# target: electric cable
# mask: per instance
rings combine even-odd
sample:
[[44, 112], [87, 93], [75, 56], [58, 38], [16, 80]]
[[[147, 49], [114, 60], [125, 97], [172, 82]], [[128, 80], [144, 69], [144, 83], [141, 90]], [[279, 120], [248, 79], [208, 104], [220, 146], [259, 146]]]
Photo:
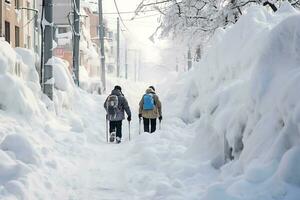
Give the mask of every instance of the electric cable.
[[128, 29], [126, 30], [130, 32], [126, 25], [125, 24], [119, 11], [118, 6], [116, 2], [116, 0], [114, 0], [114, 4], [117, 11], [118, 15], [120, 18], [121, 23], [122, 23], [125, 28], [126, 29]]

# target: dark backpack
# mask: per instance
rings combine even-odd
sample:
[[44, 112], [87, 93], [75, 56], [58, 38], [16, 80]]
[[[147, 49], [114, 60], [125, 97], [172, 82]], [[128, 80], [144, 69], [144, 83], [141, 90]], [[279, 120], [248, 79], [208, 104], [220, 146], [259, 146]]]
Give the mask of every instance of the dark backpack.
[[151, 94], [145, 94], [143, 97], [143, 103], [144, 101], [143, 108], [145, 110], [153, 110], [155, 106], [153, 95], [154, 94], [149, 93]]
[[114, 95], [110, 95], [107, 99], [106, 103], [106, 107], [108, 118], [108, 120], [112, 120], [116, 118], [117, 116], [117, 115], [119, 108], [119, 103], [118, 96]]

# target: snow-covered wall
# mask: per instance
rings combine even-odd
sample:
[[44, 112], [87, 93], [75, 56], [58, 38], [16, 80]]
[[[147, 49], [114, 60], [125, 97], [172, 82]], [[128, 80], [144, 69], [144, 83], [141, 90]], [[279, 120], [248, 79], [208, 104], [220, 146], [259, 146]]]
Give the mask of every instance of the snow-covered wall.
[[[53, 102], [45, 95], [42, 92], [39, 81], [39, 76], [35, 67], [35, 54], [29, 50], [21, 48], [14, 49], [5, 40], [0, 40], [0, 120], [1, 124], [0, 129], [0, 199], [66, 199], [70, 196], [62, 185], [64, 181], [58, 181], [54, 176], [64, 177], [67, 169], [71, 172], [71, 168], [76, 171], [78, 166], [71, 164], [64, 152], [62, 156], [57, 156], [61, 150], [72, 142], [68, 141], [63, 145], [57, 145], [56, 140], [64, 140], [63, 137], [82, 137], [78, 141], [84, 145], [85, 137], [83, 130], [84, 125], [90, 123], [87, 119], [84, 124], [73, 110], [73, 108], [81, 109], [85, 106], [94, 110], [95, 106], [91, 105], [90, 99], [86, 97], [87, 101], [82, 95], [87, 95], [84, 91], [77, 89], [69, 72], [67, 62], [59, 58], [53, 57], [49, 62], [53, 64], [54, 80], [54, 100]], [[70, 131], [77, 134], [68, 134]], [[61, 176], [59, 171], [63, 172]]]
[[174, 90], [166, 96], [176, 115], [192, 125], [196, 131], [195, 139], [186, 154], [200, 160], [211, 160], [212, 165], [222, 170], [222, 175], [220, 185], [214, 185], [201, 199], [245, 199], [245, 194], [249, 193], [251, 199], [297, 199], [300, 192], [300, 176], [299, 172], [300, 164], [299, 158], [300, 152], [300, 105], [299, 101], [300, 79], [300, 14], [286, 2], [276, 13], [272, 13], [265, 8], [256, 6], [248, 9], [246, 14], [234, 25], [224, 30], [218, 30], [212, 41], [208, 51], [199, 64], [191, 71], [183, 75], [176, 85]]

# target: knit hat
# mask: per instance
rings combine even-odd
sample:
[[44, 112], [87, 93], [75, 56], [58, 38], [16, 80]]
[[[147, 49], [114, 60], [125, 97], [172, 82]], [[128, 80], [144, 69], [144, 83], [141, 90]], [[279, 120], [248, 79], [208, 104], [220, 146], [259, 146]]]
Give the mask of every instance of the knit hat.
[[118, 85], [117, 84], [114, 88], [114, 90], [118, 90], [121, 91], [122, 90], [120, 86]]
[[149, 88], [153, 89], [154, 92], [155, 90], [154, 86], [149, 86]]

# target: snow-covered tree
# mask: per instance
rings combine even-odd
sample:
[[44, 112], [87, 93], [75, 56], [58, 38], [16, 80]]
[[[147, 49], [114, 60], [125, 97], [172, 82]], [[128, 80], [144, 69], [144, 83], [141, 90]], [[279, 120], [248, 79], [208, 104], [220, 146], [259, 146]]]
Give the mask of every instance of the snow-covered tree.
[[[156, 10], [161, 13], [160, 24], [155, 34], [161, 37], [171, 36], [174, 37], [185, 37], [187, 32], [191, 35], [197, 33], [205, 38], [211, 36], [218, 27], [225, 27], [236, 22], [246, 8], [252, 4], [258, 4], [270, 7], [273, 11], [276, 11], [278, 7], [283, 0], [180, 0], [142, 0], [136, 10], [136, 15], [151, 10]], [[300, 0], [288, 0], [295, 7], [300, 7]]]

